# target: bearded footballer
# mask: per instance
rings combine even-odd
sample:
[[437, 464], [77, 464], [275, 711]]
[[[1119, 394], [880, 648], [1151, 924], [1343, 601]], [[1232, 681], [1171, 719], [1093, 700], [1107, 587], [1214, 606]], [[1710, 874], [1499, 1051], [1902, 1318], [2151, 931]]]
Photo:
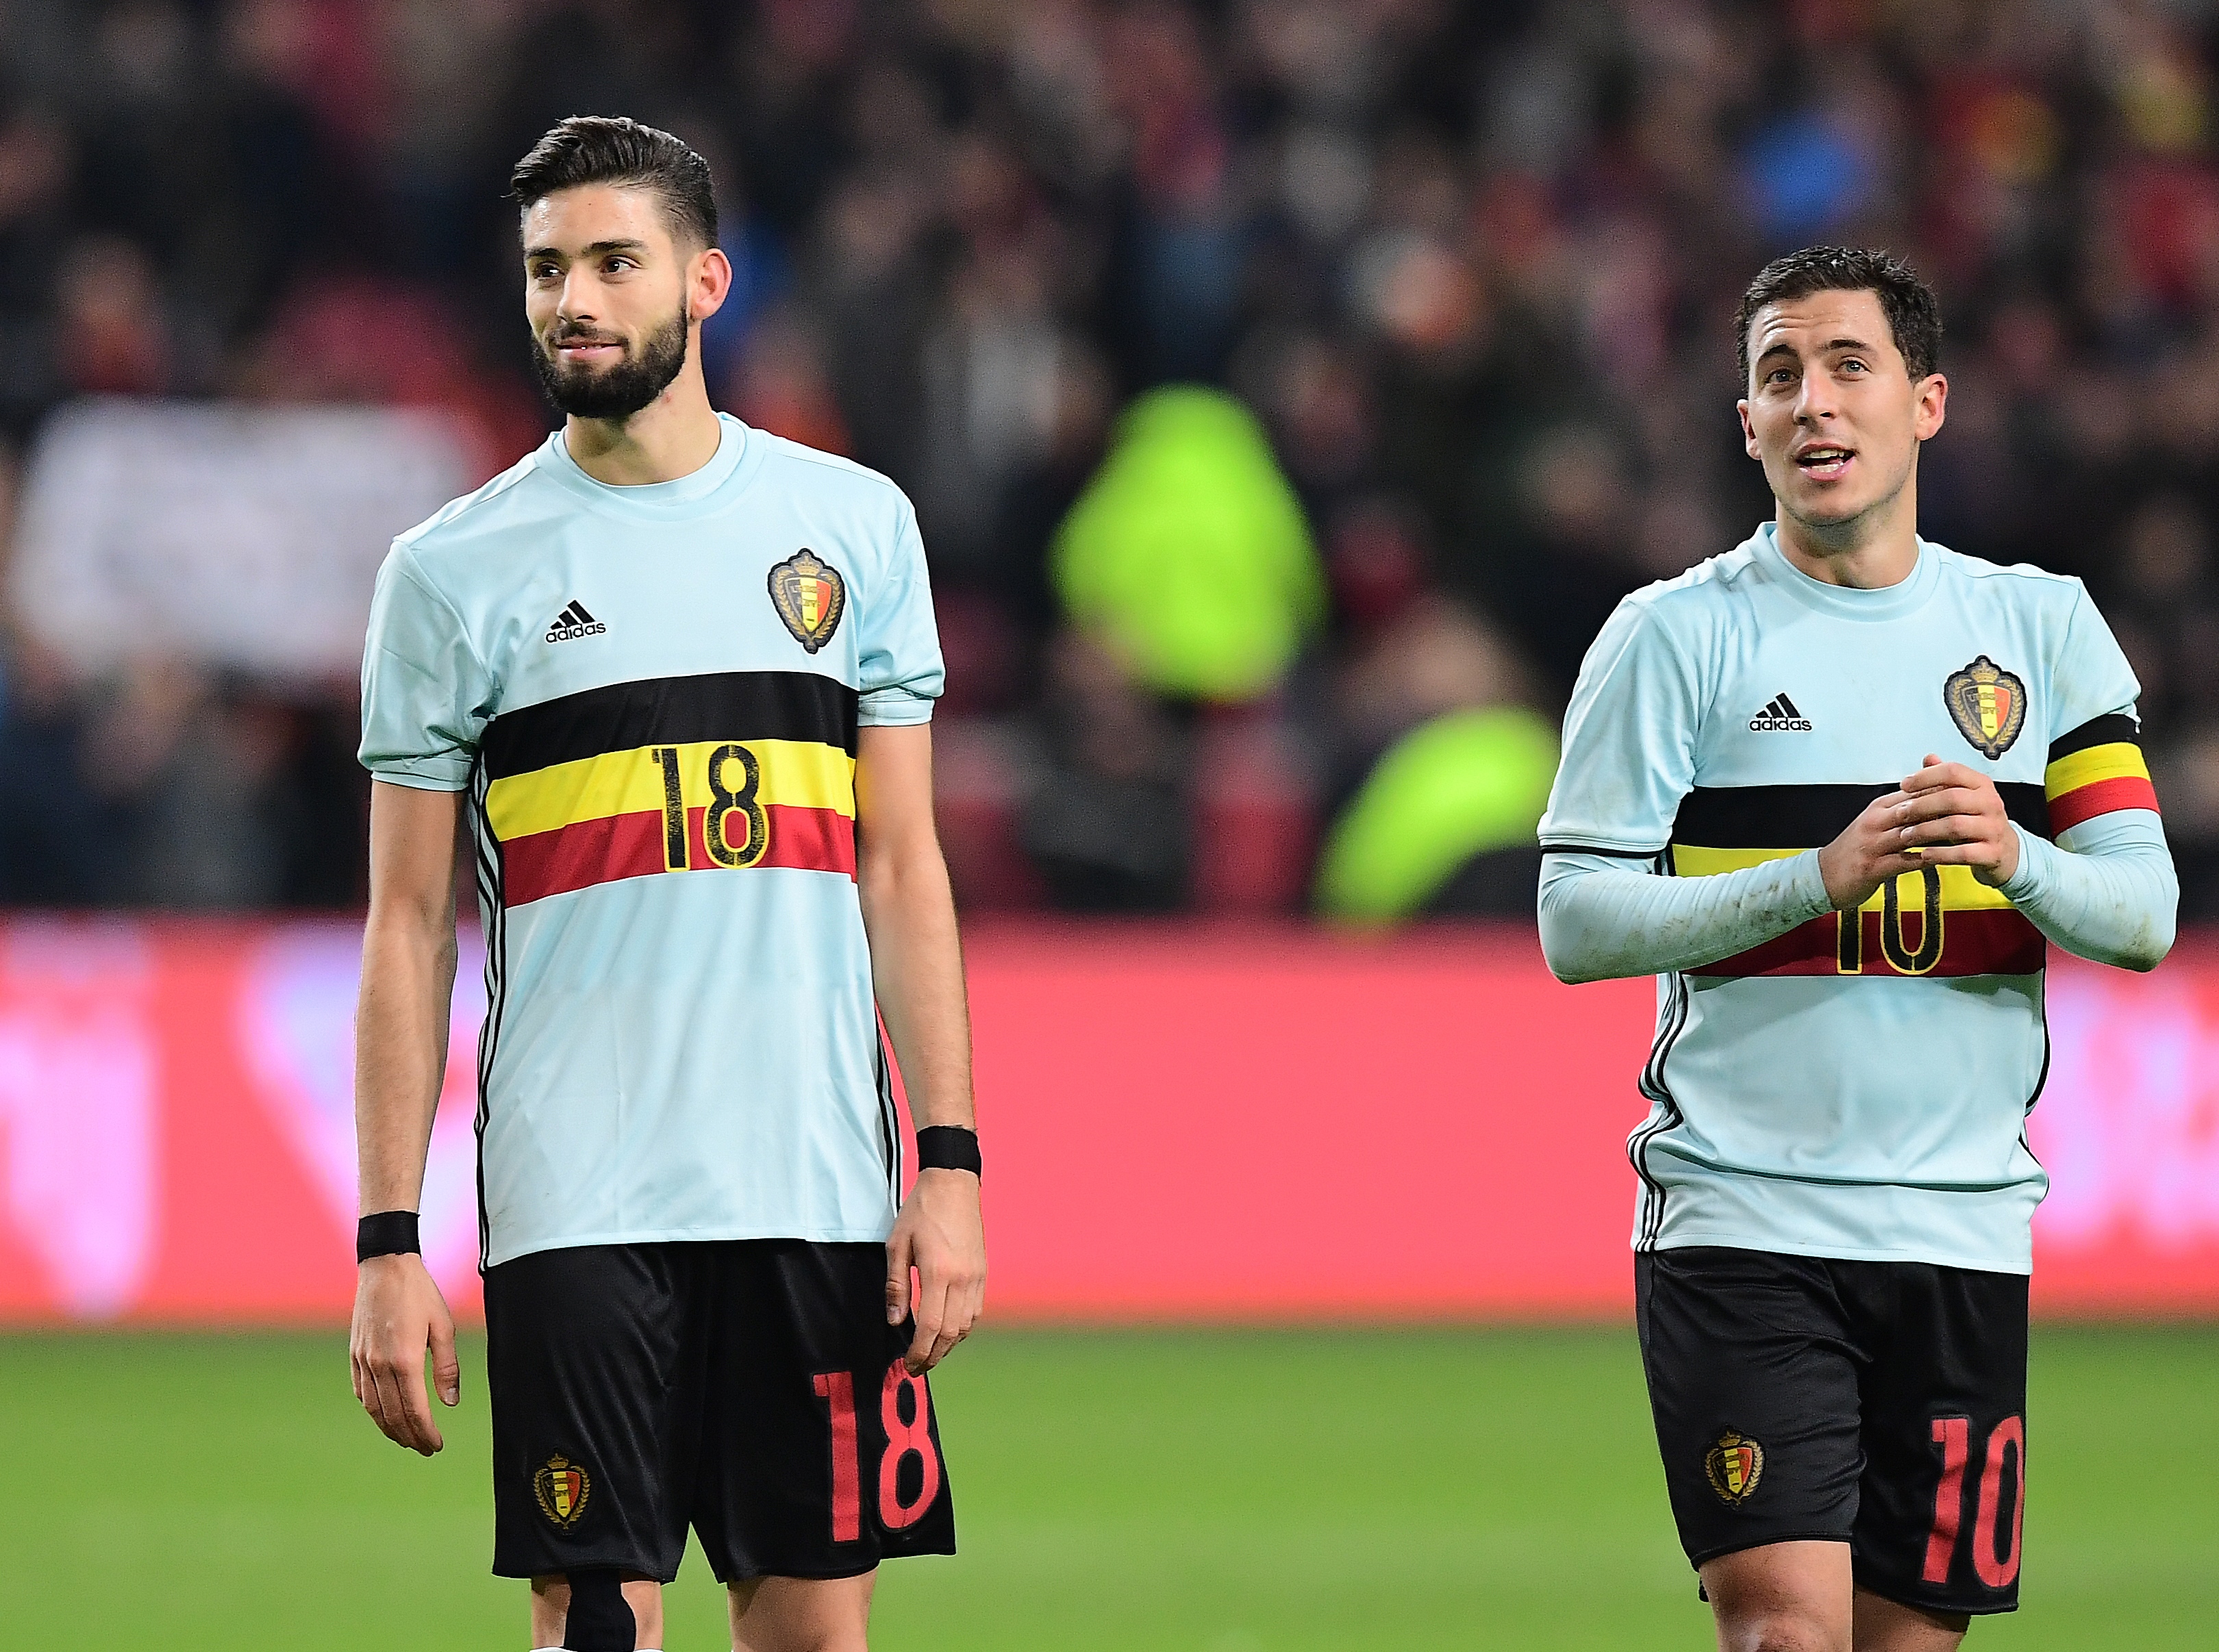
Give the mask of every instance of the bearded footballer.
[[[356, 1394], [386, 1435], [428, 1456], [443, 1444], [425, 1393], [426, 1350], [444, 1403], [459, 1394], [451, 1318], [418, 1251], [414, 1215], [446, 1053], [458, 824], [463, 825], [487, 941], [488, 1011], [480, 1046], [479, 1176], [498, 1574], [531, 1580], [531, 1646], [615, 1652], [662, 1646], [661, 1599], [693, 1529], [729, 1593], [738, 1652], [862, 1652], [878, 1562], [954, 1548], [950, 1485], [925, 1374], [972, 1328], [985, 1273], [964, 990], [953, 904], [933, 823], [929, 722], [943, 669], [915, 512], [885, 477], [718, 415], [703, 387], [699, 329], [730, 287], [707, 165], [676, 138], [627, 120], [564, 121], [515, 168], [524, 296], [539, 376], [567, 421], [534, 454], [396, 541], [378, 579], [364, 665], [362, 760], [372, 773], [371, 891], [358, 1025], [359, 1280], [351, 1348]], [[881, 1015], [918, 1125], [918, 1171], [907, 1202]]]

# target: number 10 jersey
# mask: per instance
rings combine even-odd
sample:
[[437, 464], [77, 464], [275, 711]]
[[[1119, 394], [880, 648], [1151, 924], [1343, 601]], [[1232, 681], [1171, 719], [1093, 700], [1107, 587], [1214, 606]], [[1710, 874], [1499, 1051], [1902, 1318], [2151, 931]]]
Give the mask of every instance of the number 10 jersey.
[[563, 1245], [768, 1238], [862, 1242], [886, 1236], [898, 1189], [898, 1137], [856, 885], [855, 775], [858, 727], [926, 722], [943, 678], [923, 551], [910, 502], [884, 477], [725, 419], [717, 456], [693, 475], [650, 487], [606, 487], [577, 468], [560, 432], [512, 469], [397, 539], [378, 579], [364, 660], [362, 761], [379, 780], [467, 793], [488, 964], [478, 1117], [482, 1259], [488, 1265]]
[[[1742, 547], [1625, 599], [1590, 649], [1568, 712], [1562, 764], [1540, 834], [1546, 850], [1599, 854], [1666, 876], [1708, 877], [1821, 848], [1932, 754], [1987, 773], [2017, 824], [2071, 851], [2137, 817], [2154, 835], [2156, 800], [2139, 749], [2132, 671], [2079, 581], [2023, 566], [2003, 568], [1923, 542], [1911, 577], [1883, 590], [1849, 589], [1814, 581], [1786, 561], [1769, 523]], [[1849, 1260], [1899, 1260], [2008, 1272], [2031, 1270], [2030, 1217], [2048, 1183], [2023, 1133], [2047, 1068], [2043, 935], [2004, 894], [1961, 866], [1936, 866], [1891, 880], [1855, 911], [1826, 913], [1739, 954], [1661, 978], [1656, 1040], [1640, 1082], [1651, 1109], [1628, 1146], [1641, 1185], [1635, 1248], [1724, 1245]]]

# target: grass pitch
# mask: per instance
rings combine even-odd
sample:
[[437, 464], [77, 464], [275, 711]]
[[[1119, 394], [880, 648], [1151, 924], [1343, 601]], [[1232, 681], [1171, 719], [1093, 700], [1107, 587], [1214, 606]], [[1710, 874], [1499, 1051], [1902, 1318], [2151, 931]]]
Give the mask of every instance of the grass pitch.
[[[1352, 1652], [1358, 1649], [1709, 1649], [1712, 1641], [1670, 1527], [1630, 1330], [1290, 1331], [987, 1332], [966, 1346], [935, 1385], [954, 1476], [963, 1554], [890, 1566], [881, 1576], [874, 1644], [883, 1651]], [[490, 1517], [482, 1351], [467, 1351], [463, 1407], [444, 1416], [449, 1450], [427, 1463], [382, 1442], [351, 1401], [341, 1337], [322, 1335], [0, 1337], [0, 1574], [9, 1581], [9, 1643], [27, 1647], [471, 1652], [525, 1647], [523, 1586], [489, 1578]], [[2219, 1327], [2036, 1331], [2023, 1611], [1976, 1624], [1969, 1645], [1995, 1650], [2208, 1648], [2218, 1615]], [[696, 1551], [671, 1594], [668, 1652], [725, 1649], [722, 1599]]]

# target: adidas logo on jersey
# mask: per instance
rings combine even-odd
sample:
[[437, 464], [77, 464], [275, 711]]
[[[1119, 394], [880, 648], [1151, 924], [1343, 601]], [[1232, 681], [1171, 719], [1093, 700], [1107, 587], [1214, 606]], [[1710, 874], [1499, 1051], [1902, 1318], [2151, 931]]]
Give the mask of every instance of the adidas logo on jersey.
[[1778, 695], [1749, 722], [1749, 729], [1757, 732], [1807, 732], [1812, 730], [1812, 723], [1800, 713], [1788, 696], [1783, 692]]
[[557, 617], [545, 634], [544, 640], [550, 644], [604, 633], [607, 626], [596, 619], [574, 599]]

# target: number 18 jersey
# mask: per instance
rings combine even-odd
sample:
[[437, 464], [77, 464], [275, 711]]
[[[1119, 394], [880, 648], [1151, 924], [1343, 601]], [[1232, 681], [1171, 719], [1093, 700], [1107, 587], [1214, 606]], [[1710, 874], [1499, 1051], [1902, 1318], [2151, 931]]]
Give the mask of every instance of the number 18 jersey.
[[724, 419], [717, 455], [693, 475], [654, 486], [607, 487], [577, 467], [560, 432], [509, 471], [397, 539], [378, 579], [364, 665], [362, 761], [379, 780], [467, 793], [487, 949], [488, 1010], [480, 1046], [479, 1164], [484, 1264], [564, 1245], [786, 1237], [819, 1241], [881, 1240], [890, 1229], [898, 1187], [897, 1134], [856, 885], [855, 774], [858, 727], [924, 723], [943, 679], [922, 547], [910, 502], [884, 477]]

